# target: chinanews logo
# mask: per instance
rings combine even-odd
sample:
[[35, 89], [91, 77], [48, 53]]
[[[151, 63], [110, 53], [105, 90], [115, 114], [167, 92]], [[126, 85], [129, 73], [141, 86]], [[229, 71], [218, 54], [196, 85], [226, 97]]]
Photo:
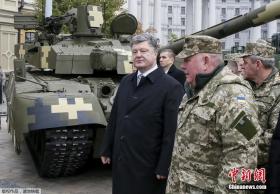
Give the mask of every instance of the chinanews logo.
[[233, 190], [265, 190], [266, 188], [266, 184], [265, 186], [266, 180], [266, 170], [265, 168], [253, 169], [255, 170], [242, 168], [241, 169], [237, 168], [234, 168], [229, 171], [228, 175], [231, 179], [232, 184], [230, 184], [228, 185], [228, 189]]

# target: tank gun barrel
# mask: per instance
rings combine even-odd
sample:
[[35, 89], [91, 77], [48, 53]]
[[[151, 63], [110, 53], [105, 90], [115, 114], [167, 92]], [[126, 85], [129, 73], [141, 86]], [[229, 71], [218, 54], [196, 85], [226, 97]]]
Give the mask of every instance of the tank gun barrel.
[[[205, 35], [212, 36], [212, 37], [220, 39], [241, 31], [247, 29], [251, 27], [255, 27], [274, 20], [280, 18], [280, 0], [276, 0], [266, 5], [252, 11], [243, 15], [241, 15], [216, 25], [192, 34], [193, 35]], [[174, 53], [177, 54], [183, 49], [184, 42], [184, 38], [181, 38], [176, 40], [168, 45], [161, 48], [160, 50], [168, 48], [173, 50]]]

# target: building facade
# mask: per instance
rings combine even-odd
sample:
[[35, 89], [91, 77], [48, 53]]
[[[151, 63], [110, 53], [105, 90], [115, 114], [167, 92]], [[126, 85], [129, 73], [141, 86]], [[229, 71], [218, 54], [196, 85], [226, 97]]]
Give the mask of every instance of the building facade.
[[[137, 17], [137, 18], [143, 25], [143, 30], [153, 27], [157, 30], [156, 36], [160, 39], [160, 43], [163, 45], [167, 44], [170, 39], [178, 37], [178, 38], [196, 32], [240, 15], [247, 13], [272, 1], [273, 0], [128, 0], [128, 11]], [[248, 42], [254, 42], [259, 39], [270, 39], [273, 34], [280, 31], [280, 23], [276, 20], [261, 26], [248, 29], [227, 37], [221, 40], [223, 44], [223, 50], [229, 50], [233, 46], [244, 46]]]
[[19, 9], [21, 13], [28, 14], [35, 12], [34, 11], [34, 0], [0, 0], [0, 65], [4, 71], [8, 72], [9, 71], [13, 71], [13, 60], [15, 56], [14, 55], [14, 46], [17, 42], [18, 38], [18, 32], [14, 27], [14, 15], [18, 13]]
[[18, 0], [0, 0], [0, 64], [3, 70], [5, 71], [9, 71], [13, 70], [14, 49], [14, 46], [17, 41], [17, 30], [14, 29], [14, 25], [13, 24], [14, 20], [13, 18], [14, 14], [18, 12]]

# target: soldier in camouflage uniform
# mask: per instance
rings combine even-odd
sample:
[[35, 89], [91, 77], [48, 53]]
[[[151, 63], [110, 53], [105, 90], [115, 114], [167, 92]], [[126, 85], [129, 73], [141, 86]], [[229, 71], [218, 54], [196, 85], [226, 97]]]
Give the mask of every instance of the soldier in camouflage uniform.
[[240, 58], [240, 53], [231, 53], [226, 55], [225, 54], [224, 60], [227, 65], [232, 72], [233, 73], [237, 75], [240, 75], [241, 71], [241, 66], [240, 66], [243, 62], [242, 58]]
[[268, 160], [268, 152], [271, 139], [274, 130], [276, 126], [280, 109], [280, 76], [278, 70], [275, 66], [274, 56], [275, 48], [267, 44], [261, 43], [247, 43], [245, 52], [242, 57], [243, 57], [244, 63], [242, 66], [242, 74], [244, 78], [250, 82], [254, 92], [255, 99], [259, 109], [258, 118], [262, 129], [260, 137], [259, 148], [258, 163], [259, 167], [263, 167], [267, 164]]
[[253, 102], [253, 94], [250, 85], [242, 79], [224, 67], [221, 52], [221, 44], [219, 40], [208, 36], [197, 36], [193, 35], [185, 38], [185, 43], [183, 51], [177, 57], [185, 59], [181, 67], [187, 78], [187, 82], [191, 85], [195, 92], [194, 96], [188, 100], [185, 95], [179, 108], [178, 124], [173, 152], [172, 162], [168, 182], [167, 193], [171, 194], [188, 193], [194, 194], [215, 193], [241, 193], [244, 191], [227, 189], [228, 185], [232, 183], [228, 173], [235, 168], [255, 169], [257, 163], [257, 143], [259, 127], [257, 119], [257, 109]]

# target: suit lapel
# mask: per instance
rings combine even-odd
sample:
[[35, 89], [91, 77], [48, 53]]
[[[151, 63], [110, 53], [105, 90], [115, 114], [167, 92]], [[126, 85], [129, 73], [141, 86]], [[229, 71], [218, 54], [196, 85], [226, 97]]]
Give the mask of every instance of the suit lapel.
[[131, 80], [130, 86], [128, 90], [127, 103], [127, 114], [138, 106], [142, 104], [146, 100], [150, 94], [152, 87], [156, 81], [158, 81], [162, 75], [164, 75], [163, 69], [159, 68], [154, 71], [150, 73], [147, 77], [143, 77], [140, 82], [138, 86], [137, 85], [136, 81], [137, 79], [137, 73], [135, 74]]

